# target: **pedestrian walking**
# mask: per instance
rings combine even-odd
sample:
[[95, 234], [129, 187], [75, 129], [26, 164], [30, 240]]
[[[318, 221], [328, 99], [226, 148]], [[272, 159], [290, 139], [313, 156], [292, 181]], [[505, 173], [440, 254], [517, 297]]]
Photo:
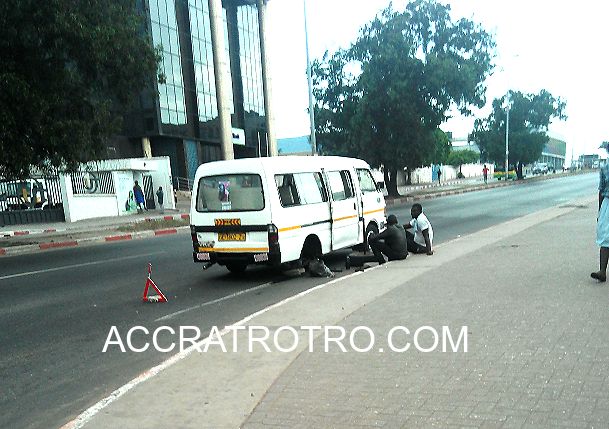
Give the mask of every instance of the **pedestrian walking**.
[[[606, 282], [606, 274], [609, 257], [609, 170], [609, 163], [605, 163], [600, 169], [599, 188], [599, 209], [597, 219], [597, 233], [596, 244], [600, 246], [599, 271], [591, 273], [591, 277], [601, 282]], [[609, 151], [609, 142], [604, 142], [601, 147]]]
[[489, 169], [488, 168], [486, 165], [487, 164], [484, 164], [483, 169], [483, 173], [484, 183], [487, 184], [488, 176]]
[[441, 181], [441, 174], [442, 176], [441, 166], [438, 166], [437, 177], [438, 175], [438, 182], [440, 185]]
[[396, 215], [389, 215], [387, 218], [387, 228], [382, 233], [371, 236], [368, 241], [374, 255], [351, 255], [346, 257], [346, 268], [348, 269], [352, 266], [361, 266], [367, 262], [377, 262], [380, 264], [385, 264], [385, 255], [389, 261], [406, 259], [408, 255], [406, 233], [403, 226], [399, 225]]
[[[433, 241], [433, 229], [431, 224], [426, 216], [423, 212], [421, 204], [415, 203], [411, 208], [411, 213], [412, 219], [406, 226], [405, 224], [407, 239], [407, 247], [409, 252], [420, 254], [424, 253], [430, 256], [433, 255], [432, 243]], [[414, 234], [407, 230], [413, 228]]]
[[159, 206], [160, 213], [163, 214], [164, 212], [164, 208], [163, 204], [164, 200], [164, 195], [163, 190], [161, 186], [160, 185], [156, 193], [157, 199]]
[[147, 212], [147, 208], [145, 206], [145, 200], [144, 195], [142, 189], [136, 180], [133, 189], [134, 194], [138, 213], [142, 213], [145, 209]]

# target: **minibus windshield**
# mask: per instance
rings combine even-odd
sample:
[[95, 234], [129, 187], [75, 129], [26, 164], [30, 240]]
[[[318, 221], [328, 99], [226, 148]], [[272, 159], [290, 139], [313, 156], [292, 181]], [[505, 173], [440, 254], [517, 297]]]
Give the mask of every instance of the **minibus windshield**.
[[261, 211], [265, 206], [261, 177], [256, 174], [228, 174], [202, 177], [199, 182], [196, 209], [201, 212]]

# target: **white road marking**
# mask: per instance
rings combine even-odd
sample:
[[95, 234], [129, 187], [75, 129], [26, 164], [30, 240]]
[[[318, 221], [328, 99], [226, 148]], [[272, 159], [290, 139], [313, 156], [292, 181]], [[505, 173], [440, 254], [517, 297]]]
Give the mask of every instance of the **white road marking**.
[[262, 289], [274, 284], [273, 282], [269, 282], [257, 286], [252, 288], [237, 292], [217, 299], [184, 309], [167, 315], [154, 320], [154, 322], [157, 322], [171, 319], [178, 315], [189, 311], [198, 309], [207, 306], [215, 304], [244, 294]]
[[160, 252], [156, 252], [145, 254], [136, 255], [118, 258], [114, 258], [110, 259], [70, 265], [39, 270], [28, 272], [13, 274], [4, 276], [0, 276], [0, 280], [4, 280], [14, 278], [51, 272], [69, 269], [101, 264], [139, 258], [155, 255], [166, 253], [164, 250]]
[[[141, 383], [149, 379], [190, 355], [194, 350], [199, 349], [211, 340], [210, 335], [208, 337], [174, 355], [160, 364], [142, 373], [128, 383], [112, 392], [112, 393], [86, 410], [73, 420], [64, 425], [59, 429], [79, 429], [83, 427], [97, 414], [102, 410]], [[334, 279], [330, 281], [299, 293], [267, 307], [246, 317], [235, 323], [231, 326], [241, 326], [246, 324], [252, 319], [273, 309], [283, 305], [315, 291], [338, 282], [344, 280], [363, 274], [363, 271], [358, 271], [342, 277]], [[225, 328], [218, 335], [222, 336], [231, 331]], [[379, 265], [366, 270], [369, 271], [386, 266], [384, 265]]]

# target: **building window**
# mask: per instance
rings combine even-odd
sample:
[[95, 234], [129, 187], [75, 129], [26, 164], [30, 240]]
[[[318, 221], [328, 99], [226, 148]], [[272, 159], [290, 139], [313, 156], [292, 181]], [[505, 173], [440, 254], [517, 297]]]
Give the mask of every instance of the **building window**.
[[257, 7], [252, 5], [239, 6], [237, 12], [237, 17], [239, 37], [241, 71], [243, 84], [244, 108], [246, 115], [250, 112], [261, 116], [265, 116], [264, 105], [261, 60], [259, 26]]
[[174, 0], [149, 0], [153, 45], [162, 47], [162, 61], [161, 68], [166, 77], [166, 83], [158, 85], [160, 110], [162, 123], [177, 125], [186, 124], [186, 111], [184, 97], [184, 88], [176, 13]]
[[[191, 39], [193, 55], [198, 111], [199, 122], [208, 122], [218, 117], [217, 100], [217, 91], [215, 85], [214, 67], [212, 45], [209, 8], [207, 0], [188, 0], [189, 10]], [[228, 49], [228, 36], [226, 12], [223, 8], [223, 25], [227, 63], [230, 60]], [[234, 107], [232, 93], [232, 85], [228, 85], [231, 114], [234, 113]], [[230, 65], [226, 64], [229, 82], [231, 82]]]

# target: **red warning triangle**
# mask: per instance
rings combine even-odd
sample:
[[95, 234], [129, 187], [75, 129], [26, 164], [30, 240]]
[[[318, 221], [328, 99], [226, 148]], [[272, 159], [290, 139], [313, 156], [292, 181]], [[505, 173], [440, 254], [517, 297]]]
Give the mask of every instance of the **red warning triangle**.
[[[151, 278], [151, 265], [149, 262], [148, 273], [148, 277], [146, 282], [142, 300], [145, 302], [153, 303], [162, 302], [167, 302], [167, 298], [157, 286]], [[150, 287], [154, 288], [157, 294], [148, 296], [148, 292]]]

